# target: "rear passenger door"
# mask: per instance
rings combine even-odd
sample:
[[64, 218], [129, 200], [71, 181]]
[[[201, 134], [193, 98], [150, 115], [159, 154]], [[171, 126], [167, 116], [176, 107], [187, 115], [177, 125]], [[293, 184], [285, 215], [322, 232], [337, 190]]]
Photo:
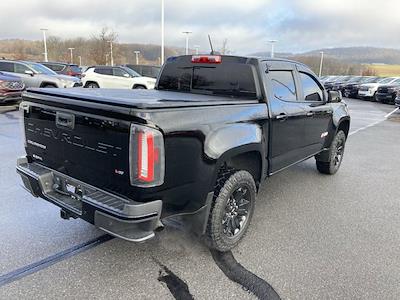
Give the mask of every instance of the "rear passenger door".
[[114, 88], [113, 72], [111, 67], [104, 66], [106, 67], [96, 67], [93, 72], [94, 72], [95, 75], [93, 79], [94, 80], [98, 83], [101, 88]]
[[304, 105], [298, 101], [301, 94], [296, 81], [296, 72], [294, 64], [273, 62], [266, 75], [266, 81], [269, 106], [271, 117], [271, 125], [269, 151], [270, 163], [270, 172], [273, 173], [290, 165], [304, 158], [304, 139], [305, 113]]
[[132, 88], [133, 84], [133, 81], [129, 73], [122, 69], [114, 66], [113, 71], [115, 87], [118, 88]]
[[317, 152], [321, 150], [329, 134], [332, 121], [332, 107], [327, 102], [326, 96], [323, 88], [315, 76], [305, 70], [300, 69], [298, 73], [302, 97], [301, 101], [303, 102], [306, 111], [305, 126], [305, 132], [306, 152], [307, 156], [313, 155]]

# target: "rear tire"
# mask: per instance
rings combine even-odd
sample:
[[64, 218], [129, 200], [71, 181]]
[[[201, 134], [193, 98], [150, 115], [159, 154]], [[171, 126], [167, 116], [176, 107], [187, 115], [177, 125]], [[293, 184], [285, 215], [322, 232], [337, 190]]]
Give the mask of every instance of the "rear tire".
[[250, 173], [246, 171], [226, 171], [222, 174], [220, 173], [214, 193], [214, 201], [210, 213], [206, 233], [206, 243], [211, 248], [223, 252], [228, 251], [235, 247], [245, 235], [248, 229], [254, 210], [256, 194], [256, 185], [254, 179]]
[[134, 86], [133, 89], [146, 89], [146, 87], [141, 85], [136, 85], [138, 86]]
[[329, 161], [322, 161], [316, 160], [316, 164], [317, 168], [320, 173], [332, 175], [336, 173], [339, 169], [343, 158], [345, 146], [346, 138], [344, 131], [340, 130], [336, 135], [333, 140], [329, 149]]
[[57, 88], [57, 87], [51, 84], [46, 84], [48, 85], [44, 85], [43, 88]]
[[99, 88], [99, 85], [96, 83], [94, 82], [90, 82], [86, 84], [85, 87], [86, 88]]

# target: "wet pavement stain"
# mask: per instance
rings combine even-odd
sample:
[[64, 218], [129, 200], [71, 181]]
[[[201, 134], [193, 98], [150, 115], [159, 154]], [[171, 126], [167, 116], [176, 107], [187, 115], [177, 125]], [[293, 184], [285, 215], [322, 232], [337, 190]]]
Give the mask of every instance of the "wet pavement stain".
[[221, 252], [213, 250], [210, 250], [213, 258], [216, 264], [227, 277], [231, 280], [239, 284], [246, 290], [250, 292], [256, 296], [260, 299], [264, 300], [280, 300], [280, 297], [270, 284], [261, 278], [251, 272], [245, 268], [239, 263], [235, 259], [231, 251], [225, 252]]
[[159, 263], [160, 267], [161, 267], [160, 274], [158, 278], [159, 281], [165, 283], [170, 291], [174, 298], [178, 300], [190, 300], [194, 299], [190, 292], [187, 284], [170, 270], [165, 266]]

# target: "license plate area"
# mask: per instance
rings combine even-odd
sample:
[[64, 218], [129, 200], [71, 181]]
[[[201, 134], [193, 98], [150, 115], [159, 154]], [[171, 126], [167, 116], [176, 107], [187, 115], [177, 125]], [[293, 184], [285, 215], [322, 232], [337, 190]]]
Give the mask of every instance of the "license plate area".
[[69, 179], [63, 177], [55, 174], [53, 176], [53, 183], [51, 191], [46, 194], [50, 199], [71, 211], [77, 214], [82, 215], [82, 198], [85, 193], [84, 189], [79, 183]]

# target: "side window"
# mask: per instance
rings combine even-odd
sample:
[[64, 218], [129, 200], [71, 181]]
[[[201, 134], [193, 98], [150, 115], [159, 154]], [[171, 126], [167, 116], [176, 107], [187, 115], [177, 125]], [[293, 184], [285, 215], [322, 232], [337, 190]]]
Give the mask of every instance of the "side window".
[[64, 65], [56, 64], [46, 64], [44, 65], [56, 72], [60, 72], [64, 70], [65, 66]]
[[112, 69], [110, 68], [95, 68], [94, 72], [99, 74], [106, 75], [113, 75]]
[[272, 83], [273, 95], [276, 99], [288, 101], [296, 101], [297, 99], [295, 83], [292, 71], [270, 71], [270, 74]]
[[9, 72], [14, 72], [14, 63], [8, 62], [1, 62], [0, 60], [0, 71]]
[[305, 73], [300, 72], [300, 77], [304, 93], [304, 100], [307, 101], [322, 101], [323, 99], [323, 92], [322, 90], [316, 81], [309, 75]]
[[114, 76], [129, 78], [130, 77], [129, 73], [128, 73], [122, 69], [118, 68], [113, 68], [113, 72]]
[[30, 71], [30, 69], [24, 65], [17, 63], [15, 65], [15, 73], [24, 74], [26, 70], [27, 71]]

